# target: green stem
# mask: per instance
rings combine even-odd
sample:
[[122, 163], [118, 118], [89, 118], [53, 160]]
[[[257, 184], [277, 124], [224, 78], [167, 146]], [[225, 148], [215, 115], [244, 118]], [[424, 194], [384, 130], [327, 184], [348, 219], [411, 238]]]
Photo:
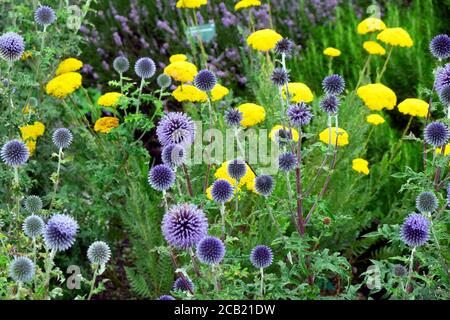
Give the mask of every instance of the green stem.
[[261, 280], [260, 285], [260, 294], [263, 299], [264, 297], [264, 291], [265, 293], [264, 286], [264, 273], [263, 268], [260, 268], [260, 276]]
[[97, 276], [98, 269], [98, 265], [95, 264], [94, 266], [94, 270], [93, 277], [91, 283], [89, 294], [87, 298], [87, 300], [89, 300], [91, 299], [95, 288], [95, 284]]
[[392, 45], [389, 51], [388, 55], [384, 64], [382, 70], [378, 76], [377, 77], [376, 81], [378, 84], [381, 80], [386, 70], [392, 54], [393, 50], [393, 46]]
[[58, 162], [56, 175], [56, 179], [54, 183], [54, 186], [51, 200], [49, 210], [50, 210], [50, 212], [53, 207], [57, 191], [59, 184], [60, 175], [61, 163], [63, 156], [62, 148], [59, 148], [58, 158]]
[[45, 266], [46, 273], [45, 278], [44, 286], [45, 290], [45, 299], [50, 299], [49, 294], [49, 288], [51, 276], [51, 271], [53, 266], [53, 262], [56, 252], [55, 250], [50, 250], [52, 251], [48, 254], [47, 259]]
[[413, 247], [410, 258], [409, 267], [408, 278], [405, 287], [405, 291], [409, 289], [408, 288], [410, 282], [412, 278], [413, 266], [414, 256], [416, 249], [416, 247]]
[[223, 203], [222, 202], [220, 207], [221, 219], [221, 239], [224, 240], [225, 238], [225, 204]]
[[410, 118], [406, 127], [402, 134], [401, 139], [398, 141], [393, 150], [391, 153], [391, 156], [389, 162], [390, 164], [392, 160], [393, 160], [401, 146], [402, 146], [404, 138], [410, 128], [412, 122], [413, 116], [410, 116]]

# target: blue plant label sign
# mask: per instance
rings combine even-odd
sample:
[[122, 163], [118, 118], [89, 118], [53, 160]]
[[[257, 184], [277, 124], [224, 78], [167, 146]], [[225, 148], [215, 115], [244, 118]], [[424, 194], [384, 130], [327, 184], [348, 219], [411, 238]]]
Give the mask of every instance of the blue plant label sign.
[[188, 37], [192, 37], [195, 41], [196, 40], [200, 38], [202, 42], [209, 43], [216, 35], [216, 28], [214, 23], [208, 23], [210, 24], [205, 24], [197, 26], [187, 28], [186, 33]]

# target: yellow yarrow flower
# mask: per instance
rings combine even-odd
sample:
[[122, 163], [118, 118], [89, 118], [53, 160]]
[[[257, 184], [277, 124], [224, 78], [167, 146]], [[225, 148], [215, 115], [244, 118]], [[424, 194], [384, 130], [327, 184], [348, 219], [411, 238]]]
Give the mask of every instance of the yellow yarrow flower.
[[[323, 143], [328, 144], [335, 145], [336, 141], [336, 130], [335, 128], [331, 128], [331, 143], [329, 140], [329, 129], [327, 128], [319, 134], [319, 138]], [[338, 133], [337, 146], [343, 146], [348, 145], [349, 141], [349, 137], [347, 132], [344, 129], [338, 128]]]
[[30, 139], [31, 140], [26, 140], [25, 143], [26, 146], [29, 151], [30, 156], [33, 155], [36, 149], [36, 144], [38, 143], [34, 140]]
[[117, 128], [119, 125], [119, 119], [115, 117], [102, 117], [97, 120], [94, 126], [94, 130], [97, 132], [104, 133], [109, 133], [113, 128]]
[[77, 71], [83, 67], [83, 62], [77, 59], [73, 58], [70, 58], [63, 60], [58, 66], [56, 71], [56, 75], [60, 75], [65, 73]]
[[402, 28], [388, 28], [378, 34], [377, 38], [378, 40], [383, 42], [392, 46], [409, 47], [413, 47], [413, 41], [407, 31]]
[[323, 52], [324, 55], [331, 57], [337, 57], [341, 55], [341, 51], [338, 49], [331, 47], [327, 47]]
[[361, 87], [357, 89], [357, 94], [363, 101], [367, 107], [371, 110], [375, 111], [379, 111], [385, 108], [389, 110], [393, 109], [397, 103], [397, 98], [395, 93], [391, 89], [384, 85], [380, 83], [376, 83], [374, 84], [369, 84]]
[[179, 8], [198, 8], [203, 5], [205, 5], [207, 4], [207, 0], [180, 0], [176, 3], [176, 7]]
[[35, 121], [33, 125], [28, 125], [20, 127], [19, 126], [20, 133], [21, 131], [21, 136], [24, 141], [31, 140], [29, 139], [35, 140], [39, 137], [43, 135], [45, 131], [45, 126], [42, 122], [36, 121]]
[[280, 34], [275, 31], [271, 29], [264, 29], [253, 32], [247, 39], [247, 44], [256, 50], [261, 51], [268, 51], [274, 48], [277, 42], [283, 38]]
[[245, 8], [256, 6], [260, 6], [261, 5], [261, 1], [257, 0], [242, 0], [236, 3], [234, 8], [235, 10], [239, 10]]
[[423, 100], [411, 98], [407, 98], [409, 99], [406, 99], [398, 105], [398, 111], [406, 115], [421, 117], [423, 118], [427, 116], [428, 112], [429, 105], [428, 102], [423, 101]]
[[386, 51], [381, 45], [374, 41], [366, 41], [363, 43], [363, 47], [369, 54], [374, 55], [380, 55], [382, 56], [386, 54]]
[[31, 50], [27, 50], [26, 52], [25, 50], [21, 57], [21, 60], [24, 61], [25, 61], [31, 57], [32, 57], [32, 52]]
[[[289, 131], [289, 128], [281, 125], [275, 125], [272, 129], [270, 133], [269, 132], [269, 137], [272, 141], [277, 142], [278, 142], [278, 132], [282, 129], [286, 130], [284, 131]], [[292, 138], [293, 141], [297, 142], [299, 138], [299, 134], [297, 130], [293, 128], [290, 128], [291, 132]]]
[[[450, 152], [450, 143], [448, 143], [445, 148], [444, 155], [445, 156], [447, 156]], [[442, 149], [443, 148], [440, 147], [436, 148], [436, 154], [442, 154]]]
[[[308, 103], [312, 101], [313, 101], [313, 95], [311, 90], [306, 84], [298, 82], [291, 82], [293, 83], [288, 83], [288, 90], [291, 97], [291, 102], [294, 103], [298, 103], [303, 102]], [[286, 97], [285, 90], [287, 89], [283, 86], [282, 93], [284, 100]]]
[[367, 122], [376, 126], [384, 123], [385, 121], [385, 119], [381, 116], [378, 114], [371, 114], [367, 116], [366, 119]]
[[118, 92], [110, 92], [105, 94], [104, 94], [98, 98], [98, 102], [97, 100], [98, 105], [105, 107], [113, 107], [117, 105], [121, 97], [124, 96], [124, 95]]
[[171, 63], [164, 69], [164, 73], [169, 76], [176, 81], [183, 83], [192, 82], [198, 71], [197, 67], [193, 64], [187, 61], [176, 61]]
[[[245, 186], [248, 191], [254, 191], [254, 180], [256, 176], [253, 172], [248, 164], [247, 165], [247, 170], [245, 175], [239, 181], [238, 185], [236, 189], [238, 191], [243, 187]], [[226, 161], [217, 169], [214, 175], [215, 179], [224, 179], [228, 181], [231, 185], [235, 186], [236, 182], [235, 180], [228, 175], [228, 165], [229, 161]]]
[[225, 96], [229, 94], [229, 89], [217, 83], [211, 91], [211, 97], [212, 101], [218, 101], [225, 97]]
[[188, 101], [191, 102], [203, 102], [207, 101], [207, 94], [199, 89], [192, 85], [181, 85], [183, 86], [178, 86], [172, 93], [172, 95], [177, 101], [182, 102]]
[[377, 18], [368, 18], [359, 23], [357, 27], [357, 32], [362, 35], [373, 32], [385, 30], [387, 28], [386, 27], [385, 23], [381, 20]]
[[366, 175], [368, 175], [370, 171], [368, 167], [369, 162], [361, 158], [357, 158], [352, 161], [352, 169], [357, 172], [362, 173]]
[[176, 55], [172, 55], [169, 59], [170, 63], [173, 63], [179, 61], [187, 61], [187, 56], [183, 54], [174, 54]]
[[243, 119], [241, 121], [241, 125], [245, 127], [248, 127], [253, 126], [264, 121], [265, 119], [265, 111], [264, 107], [261, 106], [253, 103], [244, 103], [239, 106], [238, 109], [242, 114]]
[[79, 73], [73, 72], [69, 72], [60, 75], [52, 79], [46, 86], [46, 93], [56, 98], [64, 98], [72, 93], [80, 87], [82, 83], [82, 77]]

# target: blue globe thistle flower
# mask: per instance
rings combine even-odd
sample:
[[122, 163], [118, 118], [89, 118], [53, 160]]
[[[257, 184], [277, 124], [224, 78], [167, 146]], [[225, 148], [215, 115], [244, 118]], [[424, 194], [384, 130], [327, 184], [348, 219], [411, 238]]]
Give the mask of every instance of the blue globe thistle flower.
[[438, 202], [437, 198], [433, 192], [422, 192], [417, 196], [416, 201], [416, 206], [419, 211], [423, 213], [430, 213], [434, 211], [438, 208]]
[[287, 111], [287, 116], [289, 117], [291, 125], [298, 127], [303, 126], [309, 124], [313, 116], [310, 109], [308, 105], [303, 102], [300, 102], [302, 103], [291, 105], [290, 105]]
[[427, 242], [429, 238], [429, 220], [420, 214], [412, 213], [405, 220], [401, 228], [400, 235], [403, 242], [407, 245], [412, 247], [421, 246]]
[[45, 225], [44, 222], [41, 217], [40, 217], [36, 215], [29, 215], [25, 220], [23, 224], [22, 228], [25, 234], [26, 235], [30, 238], [34, 239], [43, 234], [44, 229]]
[[143, 57], [143, 58], [138, 59], [136, 63], [135, 64], [135, 73], [141, 78], [146, 79], [151, 77], [155, 74], [156, 70], [156, 67], [154, 62], [151, 58], [147, 57]]
[[319, 105], [320, 109], [330, 115], [336, 114], [339, 110], [340, 102], [339, 98], [334, 95], [327, 95], [320, 101]]
[[438, 93], [446, 86], [450, 86], [450, 63], [447, 63], [444, 67], [440, 67], [436, 72], [435, 81], [435, 85], [434, 83], [435, 88]]
[[162, 146], [165, 146], [169, 144], [180, 144], [185, 145], [192, 144], [195, 138], [195, 124], [191, 118], [184, 113], [178, 112], [169, 112], [160, 120], [156, 131], [158, 139]]
[[52, 140], [54, 144], [57, 148], [63, 149], [69, 147], [73, 140], [73, 136], [70, 130], [66, 128], [60, 128], [56, 130], [55, 130], [52, 136]]
[[165, 146], [164, 146], [162, 150], [162, 155], [161, 155], [163, 163], [173, 168], [176, 167], [180, 166], [185, 163], [186, 163], [187, 159], [186, 152], [183, 146], [182, 145], [174, 144], [169, 144]]
[[446, 59], [450, 57], [450, 38], [448, 35], [444, 34], [440, 34], [432, 39], [429, 46], [431, 52], [433, 56], [440, 60]]
[[121, 74], [124, 73], [129, 70], [130, 64], [128, 59], [124, 56], [119, 56], [115, 58], [113, 62], [113, 67], [117, 73]]
[[47, 6], [40, 6], [35, 10], [34, 17], [36, 23], [45, 27], [51, 24], [56, 20], [56, 16], [54, 11], [51, 7]]
[[203, 263], [210, 265], [219, 264], [223, 260], [225, 253], [225, 247], [222, 241], [215, 237], [205, 237], [198, 243], [196, 252], [199, 260]]
[[71, 216], [64, 214], [54, 214], [48, 221], [44, 231], [44, 239], [45, 243], [48, 248], [57, 252], [69, 250], [68, 249], [72, 246], [75, 241], [75, 237], [78, 230], [78, 224]]
[[273, 192], [275, 186], [275, 182], [272, 176], [268, 175], [261, 175], [255, 178], [255, 189], [258, 193], [263, 195], [267, 197], [268, 196]]
[[279, 130], [275, 132], [275, 134], [273, 138], [281, 147], [288, 145], [292, 140], [292, 131], [288, 128], [280, 128]]
[[213, 89], [217, 82], [217, 78], [216, 77], [213, 73], [208, 70], [205, 69], [198, 72], [194, 79], [194, 86], [200, 90], [205, 92], [209, 92]]
[[450, 107], [450, 85], [447, 85], [443, 87], [439, 93], [439, 98], [442, 104], [448, 107], [449, 105]]
[[4, 145], [1, 150], [0, 154], [2, 159], [7, 165], [12, 166], [18, 166], [22, 165], [26, 163], [29, 157], [29, 151], [24, 142], [17, 140], [11, 140]]
[[87, 253], [88, 260], [89, 260], [91, 264], [104, 265], [110, 260], [111, 255], [111, 251], [109, 245], [102, 241], [94, 241], [89, 247]]
[[333, 74], [333, 75], [328, 76], [324, 79], [322, 83], [323, 89], [327, 95], [339, 95], [343, 93], [345, 88], [345, 81], [341, 76], [337, 74]]
[[294, 153], [290, 152], [288, 152], [281, 154], [279, 157], [279, 167], [282, 171], [287, 172], [288, 172], [294, 169], [297, 165], [297, 157]]
[[37, 213], [42, 210], [43, 206], [43, 203], [40, 197], [35, 195], [30, 195], [25, 198], [24, 203], [25, 210], [29, 212], [30, 213]]
[[288, 72], [285, 69], [281, 68], [275, 68], [271, 76], [271, 80], [273, 84], [279, 87], [281, 87], [288, 83], [290, 79], [289, 76]]
[[24, 41], [22, 37], [16, 33], [12, 32], [8, 32], [0, 36], [0, 57], [10, 63], [17, 60], [21, 58], [23, 54], [25, 49], [25, 45]]
[[157, 77], [157, 83], [159, 87], [163, 89], [167, 88], [172, 84], [172, 80], [171, 77], [163, 73]]
[[170, 188], [174, 184], [175, 180], [175, 174], [171, 167], [165, 164], [161, 164], [155, 166], [149, 170], [148, 177], [148, 182], [153, 189], [160, 191], [164, 191]]
[[268, 246], [262, 245], [257, 245], [252, 251], [250, 255], [250, 259], [251, 263], [255, 266], [255, 268], [261, 269], [259, 268], [265, 268], [271, 265], [273, 260], [273, 255], [272, 251]]
[[176, 205], [170, 208], [168, 212], [164, 215], [162, 223], [162, 231], [165, 239], [170, 245], [182, 249], [186, 249], [196, 245], [202, 239], [206, 236], [208, 227], [207, 218], [202, 210], [191, 204], [179, 204], [181, 205]]
[[233, 179], [235, 180], [239, 180], [243, 177], [244, 177], [247, 172], [247, 166], [245, 161], [240, 159], [234, 159], [229, 162], [227, 168], [228, 175]]
[[280, 55], [284, 54], [285, 55], [289, 57], [291, 55], [294, 45], [294, 43], [290, 40], [286, 38], [283, 38], [276, 43], [275, 48], [275, 52]]
[[240, 126], [243, 116], [242, 112], [237, 109], [230, 109], [226, 111], [225, 112], [225, 119], [228, 126], [232, 127], [236, 127]]
[[395, 264], [393, 267], [394, 275], [397, 277], [404, 277], [406, 276], [408, 272], [406, 268], [403, 265], [399, 264]]
[[448, 126], [441, 122], [436, 121], [431, 123], [427, 125], [424, 131], [424, 137], [426, 142], [431, 145], [435, 147], [442, 147], [448, 142], [449, 136]]
[[33, 262], [27, 257], [22, 256], [20, 257], [16, 257], [12, 262], [10, 266], [9, 273], [10, 277], [15, 281], [25, 283], [30, 282], [33, 278], [35, 274], [35, 266]]
[[173, 285], [173, 291], [195, 292], [194, 291], [195, 287], [193, 282], [189, 279], [185, 277], [184, 278], [178, 277], [175, 281]]
[[164, 295], [160, 296], [157, 300], [176, 300], [173, 296], [169, 295]]
[[213, 200], [220, 203], [224, 203], [230, 200], [233, 196], [233, 186], [227, 180], [223, 179], [217, 179], [213, 184], [211, 189], [211, 193]]

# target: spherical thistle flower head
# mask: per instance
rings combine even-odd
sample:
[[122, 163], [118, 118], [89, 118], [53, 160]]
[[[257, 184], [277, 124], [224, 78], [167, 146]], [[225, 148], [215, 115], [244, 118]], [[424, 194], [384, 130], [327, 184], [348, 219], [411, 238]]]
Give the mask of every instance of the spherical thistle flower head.
[[195, 125], [193, 121], [187, 114], [179, 112], [168, 112], [160, 121], [157, 127], [156, 131], [159, 142], [164, 146], [170, 144], [181, 144], [185, 145], [193, 143], [195, 136]]
[[182, 278], [183, 277], [178, 277], [175, 281], [173, 285], [173, 291], [179, 291], [190, 292], [194, 292], [195, 288], [194, 284], [190, 279], [186, 277]]
[[275, 68], [271, 76], [271, 80], [273, 84], [279, 87], [281, 87], [288, 83], [290, 79], [289, 80], [289, 75], [287, 71], [285, 69], [281, 68]]
[[450, 63], [447, 63], [444, 67], [440, 67], [436, 72], [435, 81], [435, 85], [434, 83], [435, 88], [438, 93], [441, 92], [444, 87], [450, 85]]
[[216, 76], [210, 71], [205, 69], [204, 70], [200, 70], [197, 74], [194, 79], [194, 83], [195, 87], [204, 92], [208, 92], [212, 90], [216, 84], [217, 80]]
[[87, 254], [88, 260], [89, 260], [91, 264], [104, 265], [110, 260], [111, 255], [111, 251], [109, 245], [102, 241], [96, 241], [91, 244], [88, 249]]
[[220, 203], [224, 203], [229, 201], [233, 196], [234, 191], [232, 186], [230, 182], [224, 179], [219, 179], [214, 182], [212, 186], [211, 193], [213, 200]]
[[225, 253], [225, 247], [222, 241], [215, 237], [205, 237], [198, 243], [196, 252], [198, 258], [201, 262], [209, 265], [213, 265], [218, 264], [223, 260]]
[[251, 263], [258, 269], [265, 268], [271, 265], [273, 260], [273, 255], [272, 250], [268, 246], [262, 245], [258, 245], [251, 251], [250, 258]]
[[157, 300], [176, 300], [173, 296], [169, 295], [164, 295], [160, 296]]
[[240, 159], [235, 159], [228, 162], [228, 164], [227, 171], [229, 176], [233, 179], [235, 180], [239, 180], [243, 177], [244, 177], [247, 171], [247, 166], [245, 161]]
[[395, 276], [398, 277], [404, 277], [406, 276], [408, 272], [405, 266], [404, 266], [400, 264], [395, 264], [393, 267], [393, 271]]
[[230, 109], [226, 111], [225, 112], [225, 119], [228, 126], [233, 127], [239, 127], [241, 122], [243, 118], [243, 114], [237, 109]]
[[56, 16], [54, 11], [51, 7], [47, 6], [39, 6], [35, 11], [34, 16], [35, 22], [40, 25], [45, 27], [51, 24], [56, 20]]
[[297, 165], [297, 158], [295, 154], [291, 152], [287, 152], [282, 154], [279, 156], [279, 166], [280, 170], [285, 171], [283, 172], [288, 172], [294, 169]]
[[165, 164], [157, 165], [150, 169], [148, 176], [148, 182], [153, 189], [160, 191], [164, 191], [170, 188], [174, 184], [175, 180], [175, 174], [171, 167]]
[[255, 178], [255, 188], [257, 192], [257, 193], [261, 194], [266, 197], [270, 195], [273, 191], [275, 186], [275, 182], [272, 176], [268, 175], [261, 175]]
[[429, 48], [433, 56], [440, 60], [446, 59], [450, 57], [450, 38], [448, 35], [444, 34], [440, 34], [435, 37], [430, 41]]
[[14, 61], [19, 60], [22, 56], [24, 52], [25, 48], [25, 44], [23, 38], [19, 34], [12, 32], [8, 32], [0, 36], [0, 57], [10, 63]]
[[345, 81], [341, 76], [337, 74], [333, 74], [333, 75], [328, 76], [323, 80], [322, 85], [323, 89], [327, 95], [338, 95], [342, 94], [345, 88]]
[[138, 59], [136, 63], [135, 64], [135, 73], [141, 78], [146, 79], [151, 77], [155, 74], [156, 70], [156, 67], [154, 62], [151, 58], [147, 57], [143, 57], [143, 58]]
[[35, 266], [33, 262], [27, 257], [22, 256], [20, 257], [16, 257], [12, 262], [10, 266], [9, 273], [10, 276], [14, 281], [23, 283], [30, 282], [33, 278], [35, 274]]
[[322, 98], [319, 104], [320, 109], [330, 115], [336, 114], [338, 112], [339, 108], [340, 102], [339, 98], [334, 95], [328, 94], [330, 95], [326, 95], [323, 99]]
[[170, 87], [171, 83], [172, 85], [172, 81], [171, 77], [163, 73], [157, 77], [157, 83], [160, 88], [163, 89]]
[[69, 147], [73, 140], [73, 136], [70, 130], [66, 128], [60, 128], [56, 130], [55, 130], [52, 136], [52, 140], [55, 146], [62, 149]]
[[43, 234], [44, 229], [45, 225], [44, 222], [40, 216], [34, 215], [29, 215], [25, 220], [22, 226], [22, 228], [25, 234], [29, 237], [33, 239]]
[[29, 150], [24, 142], [17, 140], [12, 140], [3, 145], [0, 154], [2, 159], [7, 165], [12, 166], [19, 166], [25, 164], [29, 157]]
[[429, 144], [435, 147], [441, 147], [445, 145], [448, 141], [449, 137], [449, 133], [448, 128], [444, 123], [436, 121], [431, 123], [427, 125], [424, 131], [424, 133], [425, 141]]
[[445, 106], [449, 107], [450, 105], [450, 85], [447, 85], [443, 87], [439, 93], [439, 98], [441, 103]]
[[179, 204], [170, 208], [168, 212], [164, 215], [162, 223], [162, 231], [165, 239], [170, 245], [182, 249], [186, 249], [195, 245], [207, 235], [208, 224], [207, 219], [203, 211], [196, 206], [191, 204]]
[[24, 203], [25, 210], [29, 212], [30, 213], [37, 213], [42, 210], [43, 206], [43, 204], [42, 199], [38, 196], [34, 195], [30, 195], [25, 198]]
[[185, 163], [186, 163], [187, 159], [186, 151], [182, 145], [172, 144], [170, 144], [165, 146], [162, 150], [162, 154], [161, 155], [163, 163], [173, 168], [176, 167], [180, 166]]
[[405, 220], [401, 228], [400, 235], [403, 242], [409, 246], [414, 247], [423, 245], [428, 241], [429, 237], [429, 220], [421, 214], [411, 213]]
[[308, 105], [302, 102], [301, 103], [292, 105], [288, 108], [287, 112], [287, 116], [289, 117], [291, 125], [298, 127], [304, 126], [310, 123], [311, 120], [313, 116], [310, 109]]
[[75, 237], [77, 233], [78, 229], [78, 224], [71, 216], [64, 214], [54, 214], [49, 220], [44, 230], [44, 238], [45, 244], [48, 248], [57, 252], [69, 250], [68, 249], [72, 246], [75, 241]]
[[115, 58], [113, 62], [113, 67], [117, 73], [122, 74], [129, 70], [130, 64], [128, 59], [124, 56], [119, 56]]
[[294, 43], [290, 40], [286, 38], [283, 38], [276, 43], [275, 48], [275, 52], [280, 55], [285, 54], [283, 55], [290, 56], [294, 47]]
[[433, 192], [422, 192], [417, 196], [416, 201], [416, 206], [419, 211], [423, 213], [430, 213], [434, 211], [438, 208], [438, 202], [437, 198]]

